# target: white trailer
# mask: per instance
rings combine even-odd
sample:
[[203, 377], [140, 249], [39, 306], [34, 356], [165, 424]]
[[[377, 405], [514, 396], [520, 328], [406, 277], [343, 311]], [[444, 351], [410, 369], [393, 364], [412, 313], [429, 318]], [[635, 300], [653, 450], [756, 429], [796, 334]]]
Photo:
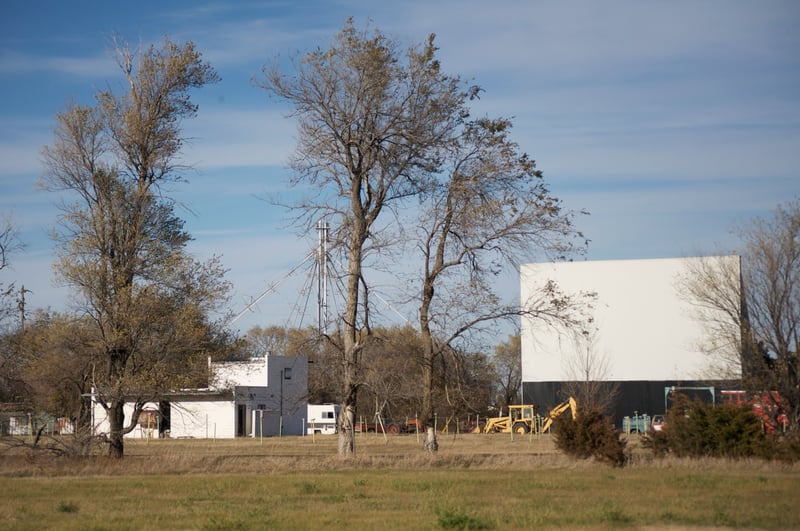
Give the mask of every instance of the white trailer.
[[337, 431], [337, 425], [340, 408], [340, 406], [335, 404], [324, 404], [318, 405], [312, 404], [308, 404], [307, 409], [307, 434], [335, 434]]

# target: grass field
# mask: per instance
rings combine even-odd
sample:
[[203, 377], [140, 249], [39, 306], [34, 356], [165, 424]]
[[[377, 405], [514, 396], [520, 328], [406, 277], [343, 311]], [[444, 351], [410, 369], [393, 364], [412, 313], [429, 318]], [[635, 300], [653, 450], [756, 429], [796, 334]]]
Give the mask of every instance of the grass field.
[[128, 442], [123, 461], [96, 458], [73, 461], [16, 451], [0, 455], [3, 501], [0, 510], [0, 529], [415, 529], [652, 528], [678, 529], [703, 527], [726, 528], [800, 529], [800, 512], [795, 508], [800, 487], [800, 469], [757, 461], [653, 460], [631, 440], [632, 465], [620, 469], [585, 461], [570, 460], [555, 450], [549, 437], [512, 439], [503, 435], [443, 435], [439, 454], [431, 459], [423, 453], [414, 434], [385, 438], [370, 434], [357, 438], [357, 458], [343, 461], [336, 456], [336, 437], [248, 439], [222, 441], [170, 440]]

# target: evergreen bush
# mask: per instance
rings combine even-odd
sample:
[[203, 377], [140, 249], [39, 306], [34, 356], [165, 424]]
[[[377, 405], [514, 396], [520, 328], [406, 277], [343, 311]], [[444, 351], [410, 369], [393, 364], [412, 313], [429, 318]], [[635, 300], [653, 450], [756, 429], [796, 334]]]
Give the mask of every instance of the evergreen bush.
[[597, 410], [582, 411], [580, 410], [575, 420], [565, 415], [556, 419], [553, 425], [553, 432], [556, 445], [559, 449], [568, 455], [582, 459], [594, 457], [600, 461], [616, 466], [622, 466], [626, 463], [625, 443], [619, 436], [610, 419]]
[[[698, 400], [690, 401], [687, 397], [679, 396], [665, 419], [663, 431], [651, 433], [646, 442], [657, 455], [671, 454], [680, 457], [718, 457], [733, 458], [760, 457], [770, 459], [777, 456], [781, 447], [792, 447], [787, 443], [778, 445], [778, 439], [765, 435], [760, 421], [750, 406], [718, 405], [708, 404]], [[790, 454], [791, 450], [785, 450], [781, 454]]]

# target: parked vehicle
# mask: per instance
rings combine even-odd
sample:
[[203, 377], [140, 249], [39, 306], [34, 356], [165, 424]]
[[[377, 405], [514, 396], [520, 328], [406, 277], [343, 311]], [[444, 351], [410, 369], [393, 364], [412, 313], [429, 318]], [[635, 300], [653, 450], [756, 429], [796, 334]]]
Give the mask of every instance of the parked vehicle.
[[654, 431], [662, 431], [664, 426], [664, 415], [655, 415], [652, 417], [651, 428]]
[[770, 434], [787, 431], [789, 424], [789, 408], [786, 402], [776, 390], [751, 393], [741, 390], [721, 390], [722, 403], [737, 406], [748, 405], [752, 407], [753, 411], [762, 423], [765, 433]]
[[404, 421], [388, 419], [382, 419], [379, 421], [356, 421], [354, 428], [355, 432], [371, 432], [386, 433], [394, 435], [405, 433], [412, 433], [425, 431], [422, 421], [414, 419], [409, 419]]
[[326, 404], [316, 405], [308, 404], [307, 409], [307, 434], [333, 434], [337, 433], [337, 428], [340, 406], [336, 404]]
[[354, 425], [354, 431], [358, 433], [365, 432], [377, 432], [384, 433], [384, 425], [378, 422], [360, 421], [356, 421]]
[[497, 417], [487, 419], [483, 432], [488, 433], [494, 432], [523, 434], [532, 432], [546, 433], [550, 428], [554, 420], [567, 410], [571, 410], [572, 418], [575, 419], [577, 414], [577, 405], [575, 399], [571, 397], [569, 399], [552, 409], [546, 418], [536, 414], [537, 405], [509, 405], [509, 415]]
[[484, 433], [490, 433], [495, 432], [508, 433], [513, 432], [519, 434], [525, 434], [535, 429], [536, 409], [536, 405], [510, 405], [508, 415], [490, 418], [488, 419], [484, 428]]

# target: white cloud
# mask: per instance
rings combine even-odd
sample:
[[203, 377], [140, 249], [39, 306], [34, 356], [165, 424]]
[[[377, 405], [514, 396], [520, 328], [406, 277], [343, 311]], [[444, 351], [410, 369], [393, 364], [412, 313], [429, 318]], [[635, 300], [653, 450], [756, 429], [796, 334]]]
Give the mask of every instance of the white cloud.
[[0, 179], [12, 176], [17, 179], [26, 174], [38, 175], [42, 172], [41, 155], [41, 147], [52, 140], [51, 134], [53, 122], [39, 117], [20, 118], [6, 115], [0, 116], [0, 120], [3, 124], [3, 131], [0, 131]]
[[778, 4], [773, 10], [743, 2], [679, 2], [645, 3], [634, 1], [597, 2], [583, 1], [565, 3], [513, 1], [495, 3], [489, 10], [479, 1], [419, 2], [414, 7], [398, 6], [398, 10], [408, 13], [407, 17], [395, 18], [394, 27], [414, 27], [418, 33], [436, 32], [448, 68], [455, 64], [457, 71], [513, 71], [525, 75], [551, 76], [559, 72], [594, 76], [610, 69], [673, 59], [689, 60], [700, 55], [752, 57], [770, 55], [782, 44], [787, 36], [774, 32], [775, 26], [791, 27], [792, 14], [797, 20], [798, 8], [790, 2]]
[[185, 147], [183, 158], [199, 168], [214, 168], [256, 166], [284, 166], [294, 148], [295, 128], [294, 123], [275, 110], [266, 110], [235, 108], [224, 108], [224, 104], [215, 108], [203, 107], [196, 118], [185, 123], [185, 134], [192, 139]]
[[49, 56], [36, 55], [11, 51], [0, 54], [0, 74], [6, 75], [35, 74], [41, 73], [91, 78], [101, 78], [110, 77], [118, 72], [117, 66], [108, 54], [83, 57], [73, 57], [57, 55]]

